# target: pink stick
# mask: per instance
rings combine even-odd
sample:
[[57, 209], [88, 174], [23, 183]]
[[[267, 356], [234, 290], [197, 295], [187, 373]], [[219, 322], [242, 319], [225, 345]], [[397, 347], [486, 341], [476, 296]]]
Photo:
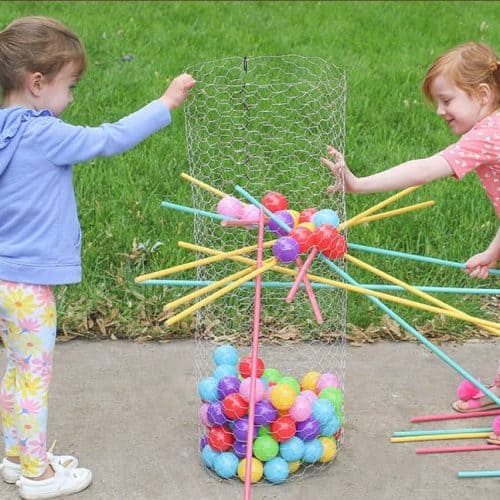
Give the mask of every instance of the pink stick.
[[416, 451], [417, 454], [422, 454], [445, 453], [459, 452], [478, 451], [489, 451], [500, 450], [500, 445], [478, 445], [476, 446], [470, 446], [448, 447], [439, 447], [421, 448], [417, 448]]
[[258, 224], [254, 221], [248, 220], [225, 220], [221, 222], [221, 225], [225, 227], [228, 226], [245, 226], [254, 225]]
[[433, 421], [448, 420], [468, 418], [500, 415], [500, 409], [496, 410], [484, 411], [461, 413], [457, 413], [438, 415], [420, 416], [411, 418], [410, 421], [415, 423]]
[[[251, 500], [251, 495], [252, 449], [254, 429], [255, 411], [255, 397], [257, 372], [258, 346], [260, 322], [262, 279], [262, 275], [258, 274], [255, 280], [254, 311], [252, 341], [251, 374], [250, 397], [249, 403], [248, 424], [246, 458], [245, 479], [244, 492], [244, 500]], [[263, 252], [264, 228], [264, 211], [260, 210], [258, 233], [257, 252], [257, 269], [262, 266]]]
[[318, 252], [318, 249], [315, 247], [313, 247], [310, 252], [303, 265], [300, 269], [297, 275], [293, 285], [288, 294], [286, 298], [287, 304], [292, 302], [297, 291], [307, 271]]
[[[309, 280], [305, 274], [304, 275], [303, 280], [306, 291], [311, 304], [312, 309], [318, 324], [323, 324], [323, 319], [314, 292], [312, 288]], [[303, 266], [302, 260], [299, 256], [296, 260], [297, 267], [301, 270]]]

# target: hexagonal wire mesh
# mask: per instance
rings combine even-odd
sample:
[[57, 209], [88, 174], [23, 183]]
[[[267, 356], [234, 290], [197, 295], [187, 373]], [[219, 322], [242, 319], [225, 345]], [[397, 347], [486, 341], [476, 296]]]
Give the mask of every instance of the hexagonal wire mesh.
[[[197, 79], [197, 85], [184, 105], [187, 146], [190, 174], [197, 179], [225, 193], [239, 197], [234, 186], [239, 185], [259, 201], [266, 192], [278, 191], [288, 198], [288, 208], [298, 211], [311, 207], [336, 209], [341, 221], [346, 220], [343, 188], [329, 199], [324, 192], [332, 180], [330, 172], [320, 165], [319, 158], [329, 143], [344, 151], [345, 129], [346, 82], [344, 72], [318, 57], [289, 56], [233, 57], [204, 63], [185, 69]], [[345, 291], [338, 289], [315, 289], [315, 294], [325, 322], [321, 326], [316, 322], [306, 292], [300, 289], [291, 305], [284, 302], [290, 286], [278, 286], [282, 282], [291, 282], [293, 278], [270, 270], [263, 275], [259, 356], [267, 367], [277, 368], [282, 374], [301, 379], [308, 371], [331, 372], [338, 377], [344, 390], [346, 350], [345, 338], [347, 299]], [[198, 380], [214, 374], [213, 352], [218, 344], [230, 344], [237, 348], [240, 359], [251, 353], [252, 326], [255, 287], [242, 286], [197, 311], [196, 321], [196, 356], [195, 363]], [[194, 219], [194, 244], [220, 251], [228, 251], [257, 243], [257, 232], [238, 227], [224, 228], [219, 222], [197, 215]], [[233, 260], [223, 261], [197, 268], [197, 280], [220, 280], [246, 266]], [[192, 185], [193, 208], [214, 212], [220, 198], [208, 191]], [[325, 264], [315, 259], [310, 269], [311, 273], [340, 279]], [[319, 471], [329, 464], [303, 465], [290, 479], [299, 477], [308, 469]], [[266, 231], [265, 240], [276, 239], [276, 235]], [[200, 423], [200, 437], [207, 431]], [[198, 252], [196, 258], [207, 257], [206, 253]], [[266, 287], [265, 282], [278, 283], [273, 287]], [[255, 260], [256, 252], [245, 255]], [[264, 258], [271, 256], [269, 248], [264, 254]], [[344, 267], [343, 261], [336, 261], [337, 265]]]

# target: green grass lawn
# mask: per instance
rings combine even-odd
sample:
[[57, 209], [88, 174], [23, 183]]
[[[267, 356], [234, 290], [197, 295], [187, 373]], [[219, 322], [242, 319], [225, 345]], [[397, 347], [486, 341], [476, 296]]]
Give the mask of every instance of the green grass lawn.
[[[347, 76], [346, 159], [356, 175], [366, 175], [412, 158], [429, 156], [455, 140], [423, 99], [419, 88], [426, 68], [440, 52], [466, 40], [483, 40], [500, 51], [500, 32], [494, 27], [499, 14], [497, 2], [1, 2], [0, 25], [25, 15], [48, 15], [63, 21], [81, 36], [88, 52], [88, 70], [75, 91], [75, 101], [63, 117], [72, 124], [93, 125], [113, 121], [161, 95], [172, 77], [199, 63], [234, 56], [261, 56], [293, 54], [318, 57], [344, 70]], [[191, 334], [192, 323], [188, 320], [168, 331], [161, 321], [163, 303], [185, 291], [134, 285], [133, 277], [187, 261], [192, 257], [176, 245], [177, 239], [192, 241], [192, 217], [169, 213], [159, 205], [165, 198], [184, 205], [191, 205], [191, 189], [178, 175], [188, 170], [183, 110], [174, 110], [172, 125], [120, 157], [98, 159], [75, 167], [75, 182], [84, 237], [83, 257], [84, 277], [82, 284], [57, 288], [60, 329], [67, 334], [88, 336], [163, 337]], [[404, 201], [414, 203], [434, 199], [437, 206], [417, 213], [353, 228], [348, 234], [351, 242], [460, 261], [485, 248], [495, 233], [497, 225], [492, 208], [476, 177], [471, 174], [459, 183], [449, 179], [423, 187]], [[473, 287], [481, 285], [457, 270], [363, 254], [363, 259], [412, 284]], [[358, 328], [378, 326], [382, 315], [364, 298], [350, 294], [348, 321]], [[478, 297], [441, 294], [440, 298], [471, 313], [485, 315]], [[383, 195], [346, 196], [347, 214], [353, 215], [387, 197]], [[412, 324], [423, 325], [434, 316], [397, 306], [396, 310]], [[464, 333], [465, 323], [450, 320], [431, 323], [438, 332]], [[359, 282], [372, 281], [365, 273], [352, 269], [352, 273]], [[483, 286], [498, 287], [499, 281], [492, 278]]]

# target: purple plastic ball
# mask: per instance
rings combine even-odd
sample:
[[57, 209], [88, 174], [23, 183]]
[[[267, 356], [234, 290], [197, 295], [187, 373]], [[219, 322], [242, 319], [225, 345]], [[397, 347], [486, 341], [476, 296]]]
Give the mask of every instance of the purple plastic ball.
[[319, 422], [313, 417], [309, 417], [309, 418], [301, 422], [297, 422], [296, 427], [296, 436], [305, 441], [314, 439], [320, 435], [321, 431], [321, 426]]
[[[282, 210], [283, 211], [278, 211], [273, 214], [274, 217], [278, 218], [288, 226], [290, 230], [294, 228], [294, 220], [292, 215], [288, 211]], [[268, 225], [268, 229], [272, 232], [281, 236], [284, 236], [289, 232], [283, 228], [274, 220], [270, 218]]]
[[237, 377], [233, 376], [227, 376], [220, 379], [218, 383], [217, 390], [218, 398], [221, 400], [225, 398], [228, 395], [232, 393], [239, 392], [240, 381]]
[[[233, 425], [232, 430], [234, 436], [237, 441], [245, 441], [245, 443], [247, 439], [248, 427], [248, 417], [243, 417], [235, 421]], [[257, 426], [254, 425], [254, 430], [253, 437], [255, 438], [257, 435]]]
[[200, 452], [208, 443], [208, 437], [205, 433], [200, 439]]
[[246, 456], [247, 446], [246, 442], [240, 441], [235, 441], [233, 444], [233, 449], [235, 454], [240, 458], [245, 458]]
[[257, 426], [263, 425], [267, 425], [273, 422], [277, 418], [279, 414], [277, 409], [273, 406], [271, 402], [267, 400], [263, 400], [255, 403], [255, 414], [254, 421]]
[[228, 420], [223, 412], [222, 401], [216, 401], [211, 403], [207, 411], [207, 419], [209, 423], [215, 426], [224, 425]]
[[276, 241], [273, 246], [272, 249], [273, 254], [280, 262], [287, 263], [293, 262], [298, 256], [300, 252], [300, 247], [297, 241], [291, 237], [283, 236]]

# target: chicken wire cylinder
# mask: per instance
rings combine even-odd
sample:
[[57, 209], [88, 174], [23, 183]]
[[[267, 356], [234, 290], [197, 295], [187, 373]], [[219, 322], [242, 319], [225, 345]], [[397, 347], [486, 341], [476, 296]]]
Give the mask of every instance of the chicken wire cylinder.
[[[191, 176], [226, 194], [235, 196], [248, 203], [234, 188], [240, 186], [258, 200], [271, 191], [282, 193], [288, 199], [288, 208], [299, 212], [307, 208], [334, 209], [342, 222], [346, 217], [343, 186], [330, 197], [325, 191], [332, 182], [331, 174], [318, 160], [325, 155], [327, 143], [343, 151], [345, 138], [346, 79], [343, 71], [319, 58], [291, 56], [235, 57], [203, 63], [186, 69], [198, 81], [184, 107], [189, 171]], [[332, 373], [337, 376], [343, 391], [345, 378], [347, 297], [345, 291], [335, 288], [316, 288], [314, 292], [324, 320], [321, 325], [315, 320], [307, 294], [302, 287], [291, 304], [284, 301], [294, 278], [271, 270], [263, 274], [259, 344], [259, 356], [267, 368], [276, 368], [284, 375], [300, 379], [308, 372]], [[213, 376], [214, 370], [213, 352], [217, 345], [229, 344], [237, 349], [240, 359], [251, 353], [255, 286], [251, 283], [234, 290], [196, 312], [196, 373], [198, 380]], [[223, 252], [257, 244], [257, 231], [238, 227], [222, 227], [221, 222], [194, 215], [194, 244]], [[217, 281], [250, 265], [227, 259], [210, 265], [197, 267], [196, 281]], [[220, 196], [192, 184], [193, 208], [215, 213]], [[339, 279], [327, 265], [316, 258], [309, 269], [312, 274]], [[304, 464], [289, 480], [301, 478], [305, 471], [319, 471], [329, 464]], [[276, 239], [278, 235], [265, 231], [265, 241]], [[264, 259], [272, 257], [271, 249], [264, 251]], [[208, 430], [200, 423], [200, 438]], [[199, 251], [195, 258], [207, 257], [207, 253]], [[337, 260], [335, 264], [344, 269], [344, 260]], [[244, 256], [256, 260], [256, 251]], [[295, 270], [295, 264], [281, 264]]]

